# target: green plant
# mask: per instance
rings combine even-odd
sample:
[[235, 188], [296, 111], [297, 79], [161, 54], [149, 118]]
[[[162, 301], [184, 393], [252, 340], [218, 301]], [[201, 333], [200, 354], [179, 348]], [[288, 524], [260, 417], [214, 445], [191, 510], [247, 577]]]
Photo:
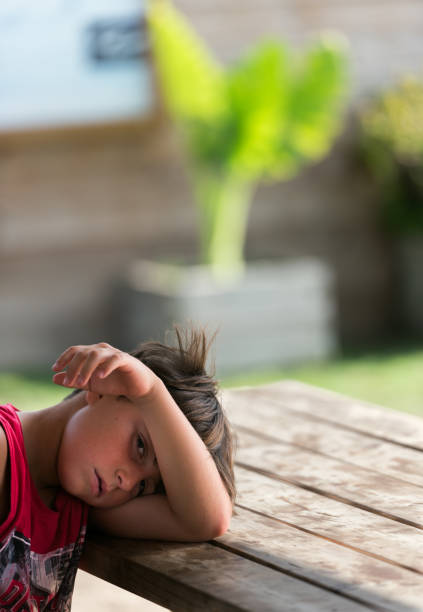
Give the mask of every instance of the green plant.
[[389, 229], [397, 233], [421, 233], [423, 229], [423, 82], [414, 77], [407, 77], [363, 106], [359, 113], [362, 130], [362, 147], [364, 156], [380, 187], [384, 205], [382, 209], [384, 221]]
[[293, 177], [306, 162], [318, 160], [327, 153], [339, 128], [346, 87], [346, 64], [345, 41], [335, 34], [323, 36], [301, 57], [293, 53], [287, 44], [277, 41], [262, 41], [236, 64], [226, 69], [221, 66], [190, 25], [168, 0], [157, 0], [152, 2], [148, 18], [154, 54], [165, 101], [170, 114], [180, 126], [188, 154], [190, 171], [200, 218], [202, 261], [211, 265], [216, 277], [233, 276], [241, 271], [244, 263], [243, 253], [249, 208], [256, 185], [261, 180], [274, 181]]

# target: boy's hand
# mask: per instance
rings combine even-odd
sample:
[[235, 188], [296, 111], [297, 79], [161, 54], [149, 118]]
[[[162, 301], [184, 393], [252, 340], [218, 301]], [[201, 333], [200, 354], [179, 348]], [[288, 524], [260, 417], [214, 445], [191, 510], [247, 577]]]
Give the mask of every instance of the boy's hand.
[[100, 344], [72, 346], [63, 352], [51, 368], [57, 372], [53, 377], [53, 382], [62, 386], [83, 389], [102, 395], [112, 395], [116, 396], [123, 395], [133, 400], [146, 395], [151, 391], [157, 379], [156, 375], [140, 361], [134, 357], [113, 347], [106, 343], [98, 343]]

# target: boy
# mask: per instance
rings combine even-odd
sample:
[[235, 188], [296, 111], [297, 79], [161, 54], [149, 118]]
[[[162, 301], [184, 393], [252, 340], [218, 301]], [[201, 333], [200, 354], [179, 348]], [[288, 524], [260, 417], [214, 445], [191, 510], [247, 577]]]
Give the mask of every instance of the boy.
[[136, 353], [127, 354], [104, 343], [69, 347], [53, 365], [54, 383], [77, 390], [55, 406], [36, 412], [18, 413], [10, 404], [0, 408], [0, 566], [0, 609], [69, 610], [75, 576], [84, 541], [88, 510], [89, 524], [116, 536], [186, 541], [202, 541], [221, 535], [228, 527], [235, 493], [232, 462], [232, 443], [228, 423], [217, 400], [215, 382], [204, 372], [207, 345], [204, 333], [192, 332], [184, 338], [177, 330], [178, 348], [154, 342], [144, 343]]

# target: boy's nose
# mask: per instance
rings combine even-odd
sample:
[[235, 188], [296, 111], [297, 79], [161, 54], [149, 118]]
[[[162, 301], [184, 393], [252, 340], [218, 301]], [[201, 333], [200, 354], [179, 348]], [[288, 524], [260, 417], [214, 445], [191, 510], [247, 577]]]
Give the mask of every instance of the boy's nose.
[[116, 473], [117, 483], [118, 487], [127, 492], [131, 492], [145, 477], [139, 468], [135, 469], [130, 467], [125, 467], [127, 468], [118, 469]]

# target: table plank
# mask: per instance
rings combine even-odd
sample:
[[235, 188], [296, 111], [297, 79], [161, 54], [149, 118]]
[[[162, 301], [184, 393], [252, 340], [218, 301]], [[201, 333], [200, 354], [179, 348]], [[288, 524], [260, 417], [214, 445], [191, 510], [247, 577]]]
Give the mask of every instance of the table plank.
[[[197, 612], [202, 609], [212, 612], [232, 612], [249, 611], [272, 612], [304, 612], [312, 610], [318, 612], [362, 612], [375, 607], [354, 602], [350, 599], [291, 576], [223, 549], [210, 543], [197, 544], [152, 542], [108, 537], [95, 534], [90, 537], [84, 553], [81, 568], [132, 592], [178, 612]], [[406, 606], [404, 612], [410, 612]]]
[[405, 447], [394, 442], [379, 439], [370, 434], [339, 428], [336, 424], [318, 419], [314, 415], [293, 410], [281, 400], [277, 402], [266, 394], [259, 400], [259, 409], [252, 410], [246, 405], [250, 403], [244, 394], [236, 395], [227, 394], [226, 399], [226, 410], [235, 429], [250, 429], [251, 433], [266, 434], [268, 440], [287, 442], [294, 446], [329, 456], [345, 462], [367, 468], [371, 466], [375, 470], [423, 487], [423, 471], [421, 467], [423, 460], [423, 451]]
[[297, 448], [285, 443], [266, 443], [259, 436], [239, 430], [238, 434], [239, 444], [237, 450], [237, 464], [308, 489], [344, 502], [406, 523], [423, 529], [422, 511], [423, 505], [423, 488], [380, 473], [376, 471], [353, 465], [348, 465], [335, 459]]
[[259, 408], [260, 401], [274, 401], [278, 405], [285, 405], [292, 409], [324, 420], [345, 429], [358, 431], [376, 437], [417, 449], [423, 450], [423, 419], [417, 416], [400, 412], [387, 408], [383, 408], [370, 403], [344, 396], [340, 394], [295, 381], [287, 380], [255, 388], [227, 389], [223, 391], [223, 401], [225, 406], [230, 403], [230, 398], [235, 397], [240, 401], [246, 398], [249, 406]]
[[416, 528], [361, 509], [272, 478], [237, 466], [236, 471], [237, 495], [237, 505], [248, 509], [282, 521], [289, 525], [333, 541], [344, 546], [415, 571], [423, 574], [423, 532]]
[[216, 540], [219, 544], [232, 551], [243, 554], [248, 554], [251, 559], [260, 560], [284, 571], [340, 593], [362, 603], [372, 604], [388, 611], [396, 612], [399, 608], [418, 609], [422, 601], [423, 591], [423, 576], [414, 572], [374, 558], [358, 551], [343, 547], [333, 542], [298, 529], [268, 516], [258, 515], [248, 510], [237, 508], [237, 515], [233, 517], [229, 532]]

